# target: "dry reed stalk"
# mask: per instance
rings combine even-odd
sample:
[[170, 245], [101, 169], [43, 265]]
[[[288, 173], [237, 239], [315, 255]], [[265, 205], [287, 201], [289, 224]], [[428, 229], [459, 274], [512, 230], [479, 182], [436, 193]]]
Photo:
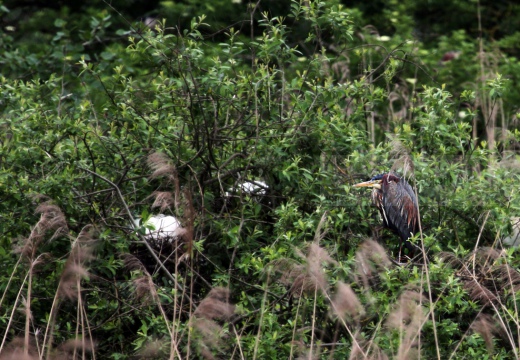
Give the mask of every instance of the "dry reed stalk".
[[426, 302], [426, 298], [416, 291], [406, 290], [399, 298], [392, 311], [389, 315], [386, 324], [388, 328], [399, 331], [401, 340], [396, 358], [401, 360], [410, 359], [416, 359], [420, 357], [417, 339], [419, 339], [422, 326], [426, 320], [427, 312], [423, 304]]
[[[22, 240], [22, 243], [19, 248], [14, 250], [21, 253], [21, 258], [27, 262], [29, 266], [27, 281], [27, 292], [24, 304], [25, 316], [24, 355], [28, 356], [29, 352], [30, 332], [30, 327], [32, 316], [31, 308], [32, 296], [32, 283], [35, 267], [41, 263], [45, 258], [45, 254], [38, 254], [41, 243], [48, 237], [48, 242], [66, 233], [68, 229], [64, 214], [59, 207], [46, 200], [37, 207], [35, 213], [40, 214], [40, 218], [32, 230], [28, 238]], [[51, 232], [53, 235], [48, 236]]]
[[71, 251], [67, 260], [62, 274], [60, 280], [58, 291], [62, 298], [74, 299], [78, 297], [79, 283], [83, 278], [87, 278], [89, 274], [86, 268], [87, 263], [94, 258], [93, 253], [96, 242], [97, 231], [93, 226], [89, 225], [82, 229], [82, 230], [72, 245]]
[[86, 353], [91, 353], [94, 351], [93, 342], [87, 339], [81, 339], [77, 338], [68, 340], [57, 347], [54, 353], [51, 358], [53, 360], [65, 360], [78, 359], [78, 353], [80, 350], [82, 354], [79, 358], [82, 359], [86, 359]]
[[470, 329], [479, 334], [483, 339], [490, 354], [492, 353], [494, 345], [493, 343], [493, 339], [495, 336], [499, 336], [502, 338], [506, 337], [502, 328], [498, 321], [488, 314], [480, 313], [476, 320], [471, 324]]
[[30, 337], [29, 346], [27, 349], [26, 345], [26, 337], [16, 337], [8, 344], [6, 346], [0, 354], [0, 360], [35, 360], [39, 359], [35, 338]]
[[134, 295], [135, 299], [146, 305], [152, 303], [160, 306], [160, 302], [156, 287], [151, 276], [148, 272], [145, 267], [138, 258], [133, 255], [129, 254], [125, 254], [122, 256], [124, 263], [124, 267], [129, 271], [137, 271], [141, 274], [132, 281], [135, 288]]
[[152, 341], [148, 341], [141, 350], [139, 350], [138, 356], [139, 358], [148, 359], [160, 359], [164, 358], [164, 354], [162, 349], [165, 344], [164, 340], [159, 340], [157, 339]]
[[186, 245], [186, 256], [190, 258], [192, 257], [195, 229], [194, 227], [196, 215], [196, 211], [193, 205], [192, 193], [187, 187], [184, 191], [185, 204], [184, 205], [184, 220], [186, 232], [184, 233], [183, 238]]
[[[82, 279], [88, 277], [88, 272], [86, 268], [87, 262], [93, 259], [93, 251], [97, 241], [97, 230], [93, 225], [88, 225], [83, 228], [77, 238], [73, 241], [70, 253], [65, 264], [50, 312], [49, 318], [49, 322], [45, 331], [43, 343], [47, 350], [47, 358], [49, 358], [52, 349], [53, 335], [57, 312], [61, 300], [68, 299], [70, 300], [77, 299], [78, 303], [78, 311], [82, 315], [77, 317], [81, 320], [82, 328], [84, 334], [84, 318], [82, 314], [81, 283]], [[88, 347], [83, 339], [82, 350]], [[91, 341], [89, 346], [93, 346]], [[78, 330], [80, 324], [78, 323]]]
[[381, 272], [385, 271], [392, 264], [384, 248], [376, 241], [369, 239], [363, 242], [359, 247], [356, 253], [356, 271], [354, 277], [357, 282], [363, 283], [365, 291], [370, 291], [370, 281]]
[[199, 336], [197, 344], [201, 355], [204, 359], [217, 359], [212, 353], [221, 347], [221, 336], [222, 328], [218, 321], [229, 321], [235, 313], [236, 307], [229, 301], [230, 293], [228, 288], [218, 287], [212, 289], [208, 294], [201, 302], [194, 312], [190, 320], [190, 324]]
[[135, 299], [146, 305], [153, 304], [158, 308], [164, 321], [170, 337], [170, 359], [172, 359], [176, 356], [180, 359], [182, 358], [178, 349], [177, 344], [174, 325], [172, 325], [161, 303], [157, 289], [152, 277], [138, 258], [130, 254], [125, 254], [122, 256], [125, 267], [129, 271], [136, 271], [141, 274], [132, 281], [135, 288], [135, 294], [134, 292]]
[[227, 321], [235, 314], [235, 306], [229, 302], [230, 293], [228, 288], [216, 287], [211, 290], [194, 312], [194, 316], [211, 320], [220, 320]]
[[[371, 341], [366, 341], [358, 337], [357, 341], [352, 343], [352, 349], [348, 359], [351, 360], [388, 360], [388, 356], [383, 352], [375, 342]], [[361, 349], [361, 344], [363, 345]]]
[[328, 290], [328, 284], [325, 272], [321, 266], [325, 263], [337, 263], [330, 256], [325, 249], [314, 243], [309, 246], [308, 253], [306, 257], [306, 263], [302, 264], [292, 259], [281, 259], [271, 262], [269, 268], [274, 270], [275, 273], [279, 275], [277, 281], [283, 285], [289, 287], [289, 291], [293, 297], [298, 297], [303, 294], [308, 295], [313, 295], [316, 289], [325, 292]]
[[153, 171], [150, 177], [152, 179], [161, 178], [165, 178], [170, 183], [174, 185], [174, 189], [173, 204], [175, 205], [175, 209], [178, 209], [180, 202], [180, 185], [177, 170], [172, 161], [166, 154], [159, 152], [154, 152], [148, 156], [147, 163], [151, 170]]
[[[463, 286], [472, 300], [480, 303], [484, 306], [476, 319], [469, 329], [481, 334], [490, 353], [492, 349], [492, 336], [499, 336], [510, 343], [515, 354], [516, 346], [512, 329], [508, 328], [504, 318], [511, 317], [511, 313], [507, 311], [504, 305], [508, 300], [508, 296], [513, 296], [520, 287], [520, 272], [508, 264], [505, 252], [492, 248], [477, 248], [463, 259], [458, 259], [454, 254], [442, 254], [445, 261], [457, 270], [456, 275], [461, 278]], [[482, 311], [492, 310], [498, 317], [494, 318]], [[511, 319], [519, 326], [519, 318], [515, 315]]]
[[342, 282], [338, 282], [337, 287], [336, 293], [331, 302], [333, 313], [345, 322], [349, 323], [353, 322], [354, 324], [359, 325], [360, 318], [365, 314], [364, 308], [359, 299], [355, 293], [350, 286]]
[[499, 301], [503, 302], [507, 301], [506, 297], [520, 289], [520, 272], [508, 264], [505, 257], [506, 253], [493, 248], [485, 247], [475, 250], [462, 259], [457, 258], [454, 254], [446, 252], [442, 253], [440, 257], [445, 263], [457, 270], [456, 275], [461, 278], [464, 287], [471, 299], [486, 305], [490, 305]]
[[170, 211], [175, 204], [175, 200], [173, 195], [172, 192], [168, 191], [154, 191], [150, 197], [154, 197], [154, 201], [152, 205], [152, 208], [159, 208], [161, 212], [163, 212], [169, 209]]
[[61, 235], [66, 234], [68, 229], [65, 217], [60, 208], [49, 201], [39, 204], [34, 213], [40, 214], [40, 219], [33, 228], [28, 238], [22, 240], [22, 245], [15, 250], [16, 252], [20, 252], [25, 259], [29, 262], [33, 261], [37, 256], [37, 252], [40, 244], [47, 236], [49, 232], [53, 232], [51, 236], [47, 238], [50, 241]]
[[317, 289], [326, 295], [328, 288], [328, 281], [323, 266], [325, 264], [338, 264], [329, 254], [326, 249], [319, 246], [319, 241], [326, 235], [322, 229], [325, 223], [326, 217], [325, 213], [319, 222], [315, 235], [314, 240], [309, 246], [306, 257], [296, 251], [301, 258], [305, 257], [305, 265], [291, 259], [280, 259], [270, 263], [269, 269], [273, 269], [275, 273], [279, 275], [278, 281], [282, 284], [289, 287], [289, 291], [293, 297], [298, 297], [303, 294], [308, 295], [313, 295]]

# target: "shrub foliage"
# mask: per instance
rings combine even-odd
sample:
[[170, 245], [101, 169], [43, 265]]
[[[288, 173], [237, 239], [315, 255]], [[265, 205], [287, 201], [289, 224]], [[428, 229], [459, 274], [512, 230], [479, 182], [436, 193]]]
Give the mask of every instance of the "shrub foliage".
[[[157, 6], [167, 17], [132, 23], [117, 8], [104, 3], [89, 7], [89, 21], [68, 8], [43, 10], [43, 14], [53, 15], [53, 27], [33, 13], [23, 19], [19, 9], [1, 8], [8, 31], [0, 35], [0, 61], [5, 71], [0, 79], [0, 200], [1, 324], [0, 357], [55, 358], [237, 358], [244, 359], [299, 358], [313, 359], [518, 357], [520, 330], [516, 296], [520, 281], [518, 250], [510, 246], [518, 232], [519, 131], [516, 110], [519, 96], [514, 86], [520, 65], [510, 47], [514, 34], [488, 43], [461, 28], [439, 38], [435, 47], [430, 36], [414, 36], [414, 16], [423, 8], [394, 4], [370, 17], [360, 8], [347, 9], [337, 1], [292, 1], [277, 5], [226, 2], [227, 14], [217, 18], [214, 8], [198, 0], [176, 5], [166, 0]], [[422, 231], [411, 240], [424, 250], [421, 257], [397, 264], [398, 238], [383, 228], [368, 195], [350, 185], [391, 169], [408, 177], [419, 199]], [[149, 240], [152, 229], [146, 220], [159, 213], [176, 217], [182, 229], [163, 242]], [[168, 21], [182, 9], [183, 18], [174, 27]], [[368, 20], [383, 19], [382, 32]], [[242, 20], [230, 26], [233, 13]], [[31, 36], [13, 26], [34, 30]]]

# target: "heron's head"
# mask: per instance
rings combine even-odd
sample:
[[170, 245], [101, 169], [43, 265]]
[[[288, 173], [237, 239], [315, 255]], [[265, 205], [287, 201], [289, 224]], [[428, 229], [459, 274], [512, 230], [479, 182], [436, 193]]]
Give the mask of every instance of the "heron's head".
[[381, 189], [381, 184], [383, 180], [384, 175], [387, 175], [385, 174], [380, 174], [373, 177], [373, 178], [368, 181], [363, 182], [353, 185], [353, 187], [368, 187], [377, 189]]

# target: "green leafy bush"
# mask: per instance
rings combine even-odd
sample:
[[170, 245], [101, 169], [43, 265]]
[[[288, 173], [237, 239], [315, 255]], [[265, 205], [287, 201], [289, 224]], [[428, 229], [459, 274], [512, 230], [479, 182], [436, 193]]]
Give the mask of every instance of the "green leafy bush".
[[[409, 40], [414, 26], [410, 2], [380, 16], [403, 21], [395, 24], [395, 34], [385, 35], [362, 23], [365, 14], [335, 2], [292, 2], [271, 12], [225, 4], [230, 13], [215, 21], [215, 9], [207, 7], [211, 22], [202, 14], [173, 28], [161, 20], [153, 30], [137, 23], [130, 29], [114, 29], [121, 19], [102, 11], [86, 20], [73, 18], [80, 35], [69, 28], [66, 14], [53, 22], [54, 28], [29, 39], [3, 34], [0, 61], [11, 69], [0, 78], [1, 140], [0, 167], [1, 265], [0, 321], [4, 324], [0, 352], [43, 358], [67, 356], [122, 359], [136, 357], [169, 358], [450, 358], [470, 355], [501, 358], [518, 351], [518, 319], [516, 295], [520, 281], [517, 250], [502, 246], [502, 239], [512, 231], [511, 218], [518, 217], [520, 202], [516, 190], [519, 177], [516, 145], [520, 135], [514, 124], [516, 62], [486, 42], [487, 63], [460, 57], [439, 65], [439, 53], [459, 45], [466, 53], [482, 46], [462, 30], [441, 38], [437, 50]], [[404, 264], [396, 264], [398, 239], [381, 228], [369, 195], [350, 187], [357, 181], [391, 169], [408, 176], [419, 199], [422, 231], [412, 239], [425, 253]], [[159, 213], [177, 217], [182, 228], [162, 243], [150, 241], [151, 225], [135, 225]], [[233, 11], [256, 21], [248, 30], [232, 25], [216, 37], [208, 37], [208, 29], [228, 23]], [[206, 3], [161, 3], [174, 16], [182, 7], [187, 14]], [[51, 41], [33, 46], [39, 35]]]

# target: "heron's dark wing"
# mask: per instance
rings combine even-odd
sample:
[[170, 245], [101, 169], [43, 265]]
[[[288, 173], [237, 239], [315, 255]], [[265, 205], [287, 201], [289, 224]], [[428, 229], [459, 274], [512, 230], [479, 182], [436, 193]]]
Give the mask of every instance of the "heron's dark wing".
[[383, 190], [383, 203], [384, 219], [388, 227], [393, 230], [396, 231], [403, 241], [406, 241], [411, 235], [416, 233], [418, 228], [418, 210], [416, 198], [412, 188], [404, 179], [400, 179], [397, 181], [389, 181]]

